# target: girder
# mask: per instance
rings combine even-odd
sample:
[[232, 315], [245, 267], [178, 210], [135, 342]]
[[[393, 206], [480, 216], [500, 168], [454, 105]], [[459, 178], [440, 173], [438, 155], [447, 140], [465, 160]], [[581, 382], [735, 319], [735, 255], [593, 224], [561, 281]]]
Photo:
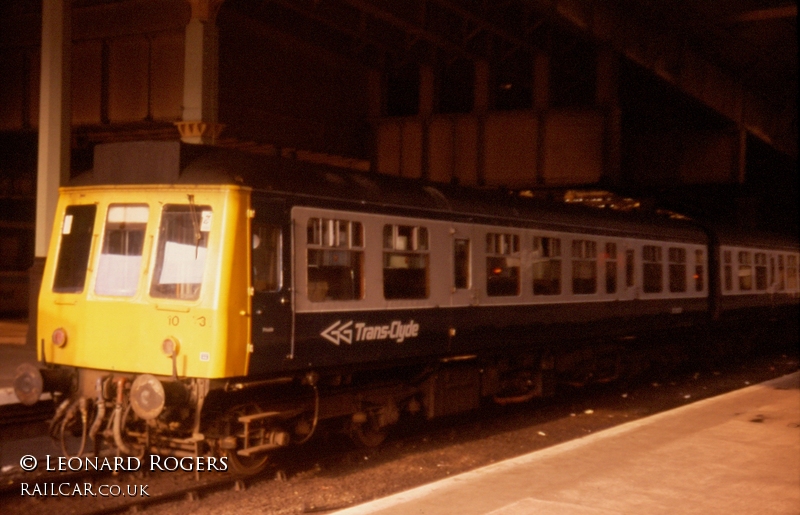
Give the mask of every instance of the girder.
[[[549, 33], [554, 25], [563, 26], [600, 46], [608, 46], [715, 110], [736, 125], [789, 155], [796, 155], [796, 96], [797, 90], [796, 3], [787, 4], [781, 0], [763, 2], [736, 0], [722, 4], [709, 0], [666, 0], [662, 2], [639, 0], [615, 0], [607, 3], [585, 0], [513, 0], [504, 2], [449, 0], [411, 0], [400, 2], [387, 2], [376, 0], [265, 0], [337, 31], [353, 41], [353, 57], [362, 61], [365, 54], [374, 58], [367, 65], [378, 68], [390, 58], [395, 63], [439, 58], [446, 63], [456, 59], [501, 61], [519, 53], [532, 56], [537, 50], [548, 51], [551, 41]], [[357, 25], [336, 17], [343, 10], [360, 12]], [[395, 44], [399, 34], [404, 34], [402, 45]], [[374, 60], [375, 53], [383, 55], [384, 59]], [[372, 49], [373, 53], [363, 52], [364, 47]]]

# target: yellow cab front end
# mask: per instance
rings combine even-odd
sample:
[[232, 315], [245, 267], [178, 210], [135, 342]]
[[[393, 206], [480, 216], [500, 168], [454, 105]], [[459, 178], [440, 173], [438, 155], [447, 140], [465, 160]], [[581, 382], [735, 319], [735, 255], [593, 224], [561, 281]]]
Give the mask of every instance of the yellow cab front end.
[[245, 375], [247, 368], [249, 324], [248, 230], [249, 189], [236, 186], [168, 185], [147, 187], [108, 186], [62, 188], [39, 299], [38, 322], [38, 359], [43, 363], [109, 372], [142, 373], [183, 378], [222, 378]]

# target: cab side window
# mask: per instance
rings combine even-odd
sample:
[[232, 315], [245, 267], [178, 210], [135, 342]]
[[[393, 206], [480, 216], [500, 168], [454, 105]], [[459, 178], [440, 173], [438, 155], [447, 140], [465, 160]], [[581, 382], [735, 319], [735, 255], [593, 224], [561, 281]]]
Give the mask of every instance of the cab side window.
[[272, 292], [280, 290], [282, 286], [282, 233], [279, 225], [254, 223], [252, 229], [252, 278], [254, 290], [261, 292]]

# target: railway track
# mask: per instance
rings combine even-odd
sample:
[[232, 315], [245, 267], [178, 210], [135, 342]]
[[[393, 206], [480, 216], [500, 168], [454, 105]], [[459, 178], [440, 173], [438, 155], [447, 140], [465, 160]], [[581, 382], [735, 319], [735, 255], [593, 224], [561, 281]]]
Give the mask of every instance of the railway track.
[[50, 419], [53, 415], [54, 409], [53, 403], [48, 400], [43, 400], [31, 406], [27, 406], [17, 402], [0, 405], [0, 433], [19, 425], [40, 422]]

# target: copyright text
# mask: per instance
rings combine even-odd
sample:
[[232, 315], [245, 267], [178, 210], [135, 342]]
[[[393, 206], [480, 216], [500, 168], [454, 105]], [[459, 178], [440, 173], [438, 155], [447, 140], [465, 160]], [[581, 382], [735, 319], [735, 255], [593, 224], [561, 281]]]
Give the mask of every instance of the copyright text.
[[148, 485], [120, 485], [116, 484], [110, 485], [105, 484], [96, 486], [91, 483], [70, 483], [66, 482], [60, 483], [50, 482], [52, 483], [21, 483], [21, 496], [27, 496], [50, 497], [150, 497], [147, 491]]

